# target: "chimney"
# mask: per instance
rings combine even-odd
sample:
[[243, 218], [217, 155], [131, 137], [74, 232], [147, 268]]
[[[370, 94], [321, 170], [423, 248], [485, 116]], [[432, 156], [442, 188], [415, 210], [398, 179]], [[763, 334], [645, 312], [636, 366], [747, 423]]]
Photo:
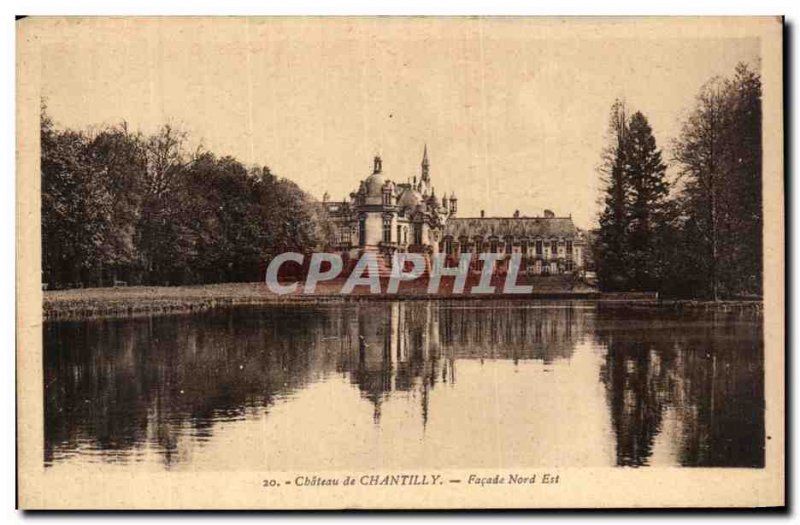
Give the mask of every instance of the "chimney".
[[515, 210], [513, 217], [515, 218], [519, 218], [520, 217], [520, 213], [519, 210]]
[[480, 217], [483, 218], [485, 217], [485, 213], [484, 210], [481, 210], [480, 213]]

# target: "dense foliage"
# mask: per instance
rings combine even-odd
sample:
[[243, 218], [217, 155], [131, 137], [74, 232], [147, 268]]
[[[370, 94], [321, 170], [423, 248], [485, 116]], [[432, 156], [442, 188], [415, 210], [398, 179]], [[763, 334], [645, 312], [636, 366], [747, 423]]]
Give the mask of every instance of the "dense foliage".
[[673, 158], [678, 174], [670, 189], [665, 175], [666, 169], [646, 118], [639, 111], [628, 117], [625, 105], [618, 101], [612, 106], [609, 145], [604, 155], [601, 171], [605, 182], [604, 205], [594, 249], [601, 289], [608, 291], [657, 290], [676, 297], [700, 297], [712, 299], [762, 295], [762, 211], [761, 86], [759, 76], [744, 65], [739, 65], [731, 79], [714, 78], [701, 89], [695, 107], [685, 122], [680, 136], [673, 145]]
[[248, 168], [235, 159], [204, 151], [186, 152], [186, 134], [167, 124], [151, 137], [129, 130], [125, 123], [92, 133], [56, 129], [43, 107], [41, 125], [43, 281], [50, 288], [85, 286], [109, 286], [120, 280], [129, 284], [184, 284], [259, 280], [271, 255], [288, 250], [304, 252], [314, 249], [322, 237], [319, 230], [326, 223], [317, 204], [293, 183], [275, 176], [268, 168]]

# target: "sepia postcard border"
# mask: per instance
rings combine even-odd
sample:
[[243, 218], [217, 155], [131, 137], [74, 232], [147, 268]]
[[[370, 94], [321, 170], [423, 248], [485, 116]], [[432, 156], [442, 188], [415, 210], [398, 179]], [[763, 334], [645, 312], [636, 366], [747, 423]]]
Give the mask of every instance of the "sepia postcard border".
[[[562, 480], [556, 485], [485, 487], [446, 483], [438, 486], [369, 487], [349, 486], [307, 488], [264, 486], [264, 480], [278, 474], [269, 472], [123, 473], [98, 468], [64, 480], [57, 472], [46, 472], [43, 463], [43, 395], [39, 132], [41, 48], [58, 35], [61, 25], [81, 23], [88, 32], [98, 18], [31, 18], [17, 21], [17, 408], [18, 506], [23, 509], [419, 509], [491, 508], [756, 507], [785, 505], [785, 446], [784, 391], [785, 371], [785, 293], [783, 69], [783, 19], [779, 17], [739, 18], [511, 18], [512, 23], [535, 25], [538, 38], [574, 37], [576, 28], [587, 38], [621, 37], [673, 38], [730, 38], [759, 37], [761, 44], [763, 94], [764, 295], [766, 468], [760, 469], [672, 468], [553, 468]], [[446, 477], [476, 474], [519, 473], [511, 469], [433, 472]], [[279, 475], [360, 476], [364, 472], [288, 472]], [[448, 18], [449, 24], [484, 23], [482, 18]], [[165, 18], [161, 22], [178, 26], [187, 19]], [[402, 474], [432, 474], [429, 470]], [[321, 23], [320, 19], [307, 18], [308, 23]]]

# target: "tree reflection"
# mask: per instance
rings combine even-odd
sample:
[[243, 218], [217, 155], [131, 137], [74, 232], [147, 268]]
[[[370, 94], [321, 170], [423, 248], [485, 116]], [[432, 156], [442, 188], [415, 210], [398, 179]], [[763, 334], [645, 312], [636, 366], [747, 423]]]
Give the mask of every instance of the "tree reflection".
[[209, 439], [215, 422], [243, 418], [251, 411], [270, 406], [276, 397], [284, 396], [308, 383], [314, 369], [324, 369], [325, 353], [306, 351], [318, 345], [335, 328], [323, 310], [304, 309], [288, 315], [276, 311], [269, 315], [242, 315], [236, 311], [198, 316], [183, 316], [105, 321], [47, 323], [45, 329], [45, 461], [49, 462], [81, 446], [105, 451], [104, 459], [126, 461], [136, 446], [150, 445], [162, 452], [167, 466], [175, 460], [177, 434], [188, 430], [196, 440]]
[[334, 307], [239, 309], [197, 315], [80, 322], [58, 322], [45, 324], [45, 464], [82, 449], [99, 450], [106, 461], [135, 461], [137, 450], [147, 446], [159, 450], [167, 466], [181, 459], [177, 437], [188, 432], [195, 441], [211, 440], [217, 422], [245, 418], [251, 413], [269, 409], [276, 399], [282, 398], [331, 373], [343, 374], [373, 406], [373, 422], [380, 424], [382, 405], [393, 393], [418, 392], [423, 425], [428, 423], [430, 391], [438, 385], [456, 384], [458, 359], [537, 359], [547, 362], [570, 356], [574, 346], [573, 333], [581, 333], [584, 320], [569, 308], [529, 310], [514, 304], [465, 301], [456, 303], [424, 302], [367, 303]]
[[[616, 459], [619, 466], [640, 466], [649, 464], [657, 435], [668, 432], [667, 440], [678, 448], [675, 460], [683, 466], [719, 466], [764, 467], [764, 412], [762, 324], [749, 313], [716, 313], [686, 315], [627, 312], [598, 308], [596, 337], [607, 349], [605, 363], [601, 370], [601, 379], [605, 384], [612, 425], [616, 438]], [[665, 428], [665, 414], [669, 409], [676, 414], [669, 428]]]
[[[396, 395], [419, 401], [419, 412], [404, 417], [420, 417], [424, 426], [447, 414], [432, 413], [431, 401], [438, 390], [456, 387], [460, 362], [502, 360], [517, 364], [527, 361], [548, 365], [561, 361], [569, 364], [581, 343], [598, 357], [582, 358], [582, 366], [602, 360], [599, 376], [605, 387], [613, 436], [597, 436], [597, 440], [615, 439], [617, 465], [638, 466], [652, 464], [660, 446], [673, 448], [674, 464], [712, 466], [764, 466], [762, 323], [732, 314], [683, 316], [612, 311], [583, 304], [460, 300], [445, 302], [416, 301], [235, 309], [193, 315], [105, 321], [45, 323], [45, 465], [72, 455], [89, 453], [108, 461], [139, 461], [147, 450], [157, 450], [167, 467], [188, 461], [183, 445], [187, 436], [194, 442], [213, 441], [215, 429], [223, 422], [264, 416], [280, 399], [289, 402], [311, 384], [335, 378], [370, 404], [373, 424], [383, 426], [387, 405]], [[469, 388], [461, 377], [458, 388]]]

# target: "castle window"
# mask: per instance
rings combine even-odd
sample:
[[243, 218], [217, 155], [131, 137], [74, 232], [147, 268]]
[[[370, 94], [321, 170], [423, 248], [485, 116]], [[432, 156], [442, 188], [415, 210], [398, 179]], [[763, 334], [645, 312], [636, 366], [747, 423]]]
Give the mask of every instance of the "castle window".
[[490, 242], [490, 252], [493, 253], [498, 253], [499, 251], [499, 243], [497, 239], [492, 239]]
[[391, 194], [388, 192], [384, 192], [383, 195], [383, 205], [387, 206], [391, 204]]
[[384, 218], [383, 223], [383, 242], [387, 243], [391, 243], [391, 218]]
[[351, 242], [350, 241], [350, 231], [348, 227], [345, 226], [340, 228], [339, 233], [339, 242], [343, 244]]
[[535, 243], [535, 252], [537, 256], [542, 256], [543, 254], [543, 241], [541, 240], [536, 240]]
[[397, 227], [397, 242], [400, 243], [402, 238], [402, 228], [399, 224]]
[[551, 254], [553, 255], [557, 255], [558, 251], [558, 242], [557, 240], [553, 240], [551, 243]]
[[418, 223], [414, 224], [414, 243], [420, 245], [418, 244], [422, 244], [422, 225], [421, 223]]
[[528, 247], [528, 241], [526, 240], [521, 240], [520, 243], [520, 251], [523, 255], [527, 255]]
[[359, 220], [359, 245], [361, 246], [365, 245], [366, 241], [366, 228], [365, 219], [366, 218], [362, 217]]
[[507, 237], [506, 240], [506, 248], [505, 252], [508, 254], [512, 253], [513, 249], [513, 240], [511, 237]]
[[572, 258], [573, 250], [573, 244], [571, 240], [567, 240], [566, 243], [566, 254], [567, 258]]

